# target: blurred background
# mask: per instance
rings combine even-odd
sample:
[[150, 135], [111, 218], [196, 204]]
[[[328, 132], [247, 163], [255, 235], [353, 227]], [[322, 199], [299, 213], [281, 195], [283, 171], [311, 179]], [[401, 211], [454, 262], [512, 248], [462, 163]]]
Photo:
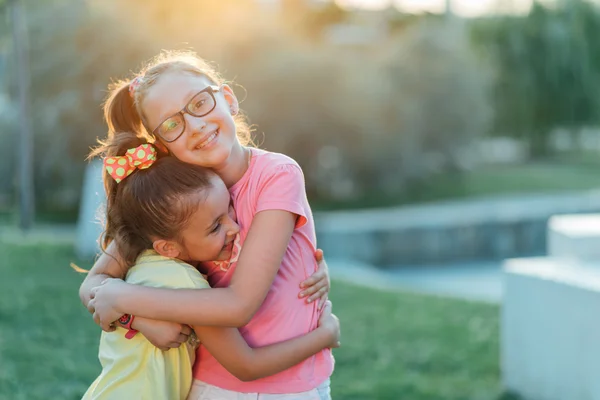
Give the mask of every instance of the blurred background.
[[[546, 221], [556, 213], [599, 211], [600, 165], [600, 10], [598, 1], [574, 0], [222, 0], [164, 2], [157, 0], [0, 0], [0, 249], [3, 253], [0, 304], [0, 399], [40, 399], [50, 388], [62, 398], [78, 398], [100, 370], [95, 355], [99, 331], [78, 302], [76, 290], [83, 277], [69, 269], [69, 262], [90, 267], [93, 256], [73, 252], [73, 243], [82, 239], [75, 225], [92, 223], [82, 210], [87, 152], [107, 131], [100, 109], [110, 80], [129, 76], [162, 49], [192, 49], [215, 65], [231, 83], [254, 129], [257, 146], [290, 155], [302, 165], [319, 235], [335, 281], [332, 296], [346, 332], [333, 381], [334, 399], [481, 399], [518, 398], [501, 387], [498, 347], [498, 305], [501, 294], [500, 263], [505, 258], [544, 254]], [[40, 354], [46, 354], [50, 367], [32, 367]], [[13, 346], [21, 339], [33, 344], [25, 354]]]

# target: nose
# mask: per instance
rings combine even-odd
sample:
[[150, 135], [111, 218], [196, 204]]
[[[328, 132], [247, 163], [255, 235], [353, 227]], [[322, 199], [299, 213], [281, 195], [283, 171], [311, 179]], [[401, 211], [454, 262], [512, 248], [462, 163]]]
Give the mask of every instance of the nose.
[[229, 236], [233, 236], [237, 235], [240, 231], [240, 228], [236, 221], [230, 218], [227, 219], [229, 219], [228, 224], [228, 229], [227, 233]]
[[203, 118], [193, 116], [189, 114], [185, 113], [184, 116], [186, 127], [188, 127], [189, 132], [194, 136], [202, 133], [206, 126], [207, 125]]

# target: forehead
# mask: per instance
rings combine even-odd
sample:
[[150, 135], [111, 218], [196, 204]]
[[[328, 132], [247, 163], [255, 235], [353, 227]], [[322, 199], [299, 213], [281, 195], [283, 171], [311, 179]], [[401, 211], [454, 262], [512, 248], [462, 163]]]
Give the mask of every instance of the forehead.
[[220, 215], [228, 211], [230, 200], [229, 192], [221, 179], [215, 175], [215, 177], [211, 179], [212, 186], [204, 197], [202, 197], [202, 201], [197, 208], [193, 218], [200, 224], [207, 226], [213, 222]]
[[156, 81], [152, 87], [148, 89], [141, 105], [148, 118], [152, 120], [162, 117], [167, 117], [183, 108], [192, 95], [212, 84], [208, 78], [181, 71], [170, 71], [160, 76]]

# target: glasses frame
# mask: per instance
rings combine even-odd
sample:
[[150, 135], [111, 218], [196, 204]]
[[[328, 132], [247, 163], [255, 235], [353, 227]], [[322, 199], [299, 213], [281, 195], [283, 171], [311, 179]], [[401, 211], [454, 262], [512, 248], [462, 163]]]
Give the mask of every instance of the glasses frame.
[[[220, 87], [215, 85], [211, 85], [193, 95], [185, 106], [179, 111], [173, 114], [166, 118], [152, 131], [152, 135], [156, 137], [157, 135], [162, 140], [167, 143], [171, 143], [176, 141], [182, 136], [185, 131], [186, 127], [185, 114], [188, 114], [194, 117], [201, 117], [205, 116], [209, 114], [216, 108], [217, 102], [216, 98], [214, 94], [220, 91]], [[176, 138], [172, 140], [166, 140], [161, 134], [157, 132], [160, 127], [168, 120], [173, 117], [181, 114], [183, 121], [183, 127], [180, 134]], [[190, 111], [189, 108], [194, 98], [200, 94], [205, 92], [210, 94], [213, 100], [213, 106], [208, 112], [201, 114], [196, 114]]]

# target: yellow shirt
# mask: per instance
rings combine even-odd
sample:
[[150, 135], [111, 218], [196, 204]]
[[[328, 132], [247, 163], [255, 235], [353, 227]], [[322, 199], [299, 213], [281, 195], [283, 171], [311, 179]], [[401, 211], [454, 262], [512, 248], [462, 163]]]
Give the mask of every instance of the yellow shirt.
[[[104, 399], [185, 399], [191, 387], [192, 381], [192, 369], [195, 349], [191, 343], [163, 352], [150, 343], [140, 332], [131, 339], [124, 338], [125, 330], [119, 328], [114, 332], [102, 332], [99, 349], [99, 357], [102, 368], [101, 374], [92, 384], [83, 397], [83, 400]], [[209, 284], [194, 267], [178, 260], [164, 257], [148, 249], [138, 259], [136, 263], [127, 273], [126, 281], [129, 283], [155, 287], [180, 288], [209, 288]]]

